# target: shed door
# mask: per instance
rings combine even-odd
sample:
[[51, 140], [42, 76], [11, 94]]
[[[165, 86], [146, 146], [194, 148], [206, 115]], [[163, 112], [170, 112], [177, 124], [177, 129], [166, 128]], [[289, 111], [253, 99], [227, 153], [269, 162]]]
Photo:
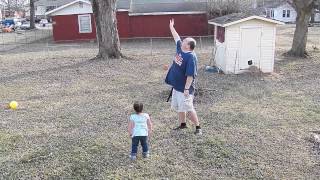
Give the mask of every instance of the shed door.
[[261, 44], [262, 28], [260, 27], [251, 27], [247, 28], [241, 28], [241, 41], [239, 65], [239, 70], [243, 70], [248, 68], [253, 65], [254, 66], [258, 66], [256, 67], [260, 68], [261, 50]]

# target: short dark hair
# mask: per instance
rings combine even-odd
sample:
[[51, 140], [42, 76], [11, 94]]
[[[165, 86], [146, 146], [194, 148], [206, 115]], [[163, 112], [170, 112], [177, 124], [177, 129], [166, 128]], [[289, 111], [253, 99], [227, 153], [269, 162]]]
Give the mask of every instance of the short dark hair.
[[143, 109], [143, 104], [140, 102], [135, 102], [133, 106], [134, 109], [136, 113], [141, 113]]
[[191, 50], [194, 50], [196, 46], [196, 43], [193, 41], [189, 41], [188, 44], [189, 45]]

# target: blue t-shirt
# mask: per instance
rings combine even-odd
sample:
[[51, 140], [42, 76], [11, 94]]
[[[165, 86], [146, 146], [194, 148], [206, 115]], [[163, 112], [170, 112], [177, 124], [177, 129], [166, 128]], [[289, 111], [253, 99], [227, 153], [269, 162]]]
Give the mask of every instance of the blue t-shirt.
[[195, 53], [193, 52], [183, 52], [181, 48], [182, 42], [181, 44], [181, 40], [180, 40], [178, 41], [177, 42], [177, 47], [176, 54], [174, 58], [173, 63], [170, 68], [166, 77], [165, 82], [173, 87], [175, 90], [183, 93], [184, 91], [187, 78], [187, 76], [191, 76], [193, 77], [193, 81], [188, 93], [192, 94], [194, 93], [195, 85], [195, 78], [197, 75], [197, 58]]
[[142, 114], [132, 114], [130, 117], [130, 122], [131, 120], [134, 124], [133, 132], [132, 136], [148, 136], [148, 128], [147, 123], [148, 119], [150, 119], [149, 115], [145, 113], [140, 113]]

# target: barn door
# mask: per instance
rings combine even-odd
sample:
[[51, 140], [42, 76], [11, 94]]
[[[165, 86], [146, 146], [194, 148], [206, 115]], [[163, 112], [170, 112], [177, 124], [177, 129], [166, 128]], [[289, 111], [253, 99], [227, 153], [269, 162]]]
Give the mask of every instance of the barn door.
[[261, 50], [261, 44], [262, 28], [260, 27], [248, 27], [244, 28], [241, 28], [241, 44], [240, 51], [239, 66], [239, 70], [243, 70], [247, 69], [251, 66], [255, 66], [259, 68], [260, 70]]

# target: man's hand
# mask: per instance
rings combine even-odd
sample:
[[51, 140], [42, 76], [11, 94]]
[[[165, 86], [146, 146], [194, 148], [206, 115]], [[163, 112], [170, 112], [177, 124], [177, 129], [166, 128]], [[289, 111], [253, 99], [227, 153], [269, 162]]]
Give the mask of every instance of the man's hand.
[[188, 97], [189, 95], [189, 90], [191, 87], [193, 81], [193, 77], [191, 76], [187, 76], [186, 84], [184, 89], [184, 93], [185, 97]]
[[190, 91], [185, 89], [184, 92], [184, 96], [187, 97], [190, 95], [189, 92]]
[[169, 25], [171, 33], [176, 43], [178, 40], [180, 40], [180, 37], [176, 31], [174, 27], [174, 19], [171, 19]]
[[170, 26], [169, 24], [170, 28], [173, 27], [174, 27], [174, 19], [171, 19], [170, 22]]

